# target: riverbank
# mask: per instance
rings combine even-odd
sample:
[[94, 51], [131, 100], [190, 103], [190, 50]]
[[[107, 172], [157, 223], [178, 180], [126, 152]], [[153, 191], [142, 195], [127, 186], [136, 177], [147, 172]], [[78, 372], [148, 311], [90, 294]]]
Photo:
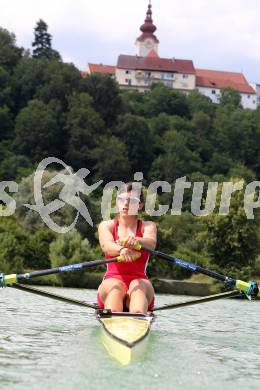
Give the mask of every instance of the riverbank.
[[156, 293], [172, 294], [177, 295], [201, 296], [205, 296], [218, 293], [221, 291], [221, 287], [217, 284], [194, 282], [176, 280], [168, 279], [158, 279], [153, 279], [153, 285]]
[[[212, 281], [206, 281], [202, 280], [198, 281], [188, 280], [176, 280], [161, 278], [151, 278], [151, 281], [154, 287], [156, 293], [180, 295], [200, 296], [204, 296], [221, 292], [221, 287], [223, 287], [223, 284]], [[85, 279], [78, 285], [67, 283], [66, 286], [62, 286], [62, 285], [58, 277], [55, 275], [30, 280], [28, 284], [60, 287], [71, 287], [78, 288], [97, 289], [103, 278], [103, 273], [91, 273], [87, 274]]]

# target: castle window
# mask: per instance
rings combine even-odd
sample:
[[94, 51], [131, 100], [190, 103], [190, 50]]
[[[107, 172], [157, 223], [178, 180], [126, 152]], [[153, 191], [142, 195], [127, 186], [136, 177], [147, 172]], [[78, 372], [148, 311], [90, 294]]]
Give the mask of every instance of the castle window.
[[248, 99], [252, 98], [251, 97], [251, 95], [247, 95]]
[[174, 74], [172, 73], [165, 72], [161, 73], [161, 78], [165, 80], [173, 80], [174, 78]]
[[212, 94], [216, 94], [216, 90], [212, 90]]
[[187, 74], [183, 74], [182, 77], [184, 79], [186, 79], [190, 76]]
[[130, 70], [126, 70], [125, 73], [127, 74], [131, 74], [131, 71]]
[[132, 84], [132, 80], [130, 79], [125, 79], [126, 84], [131, 85]]
[[149, 71], [145, 71], [145, 76], [149, 78], [151, 76], [151, 72]]

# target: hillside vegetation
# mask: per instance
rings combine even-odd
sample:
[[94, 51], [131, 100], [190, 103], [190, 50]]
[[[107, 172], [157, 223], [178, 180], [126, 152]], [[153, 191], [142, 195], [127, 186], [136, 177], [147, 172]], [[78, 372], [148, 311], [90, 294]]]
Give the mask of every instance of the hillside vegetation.
[[[94, 222], [93, 229], [80, 217], [75, 230], [65, 235], [59, 235], [49, 229], [35, 212], [24, 207], [26, 203], [33, 204], [33, 175], [39, 163], [46, 157], [54, 156], [62, 160], [76, 171], [81, 168], [88, 168], [91, 173], [86, 180], [89, 186], [101, 179], [106, 183], [113, 180], [132, 181], [135, 172], [144, 172], [143, 184], [146, 188], [154, 181], [167, 181], [171, 186], [173, 192], [159, 194], [158, 203], [171, 205], [176, 180], [184, 176], [192, 183], [191, 188], [185, 190], [181, 215], [171, 215], [170, 211], [160, 217], [143, 216], [158, 222], [158, 249], [204, 266], [242, 278], [260, 273], [259, 246], [260, 223], [258, 210], [254, 209], [254, 219], [247, 219], [244, 208], [244, 191], [247, 184], [256, 180], [260, 174], [260, 110], [252, 111], [241, 108], [239, 94], [232, 90], [225, 90], [218, 105], [213, 104], [209, 99], [195, 92], [185, 95], [156, 83], [149, 92], [142, 94], [135, 91], [120, 91], [115, 81], [106, 75], [94, 74], [84, 79], [73, 64], [64, 63], [59, 53], [51, 48], [51, 40], [47, 41], [47, 50], [43, 43], [43, 32], [47, 33], [47, 25], [42, 25], [40, 20], [35, 30], [34, 53], [17, 46], [15, 35], [0, 27], [0, 181], [15, 181], [20, 185], [17, 195], [11, 194], [17, 201], [15, 215], [0, 218], [0, 270], [7, 273], [47, 267], [93, 259], [102, 255], [96, 237], [97, 225], [101, 219], [100, 204], [103, 187], [84, 199]], [[194, 182], [204, 182], [202, 209], [205, 202], [208, 182], [220, 182], [215, 210], [206, 216], [194, 216], [191, 207]], [[222, 182], [236, 182], [244, 180], [243, 189], [233, 194], [228, 215], [218, 215]], [[149, 275], [177, 278], [187, 278], [189, 273], [157, 259], [151, 259], [149, 266]], [[62, 224], [69, 225], [76, 215], [73, 208], [65, 207], [54, 217]], [[73, 275], [60, 278], [60, 283], [78, 285], [86, 284], [87, 276]], [[58, 198], [60, 187], [46, 189], [48, 199]], [[56, 172], [50, 171], [45, 174], [52, 178]], [[2, 211], [6, 205], [2, 202]]]

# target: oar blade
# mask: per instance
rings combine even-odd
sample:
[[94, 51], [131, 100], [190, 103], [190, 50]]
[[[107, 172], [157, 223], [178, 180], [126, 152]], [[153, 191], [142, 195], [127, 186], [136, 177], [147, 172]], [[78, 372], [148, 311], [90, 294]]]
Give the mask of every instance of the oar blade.
[[0, 275], [0, 287], [4, 287], [8, 285], [11, 285], [17, 282], [17, 274], [12, 274], [6, 275], [2, 273]]
[[237, 289], [245, 293], [247, 296], [252, 297], [260, 297], [260, 291], [258, 286], [256, 282], [252, 281], [246, 282], [240, 280], [236, 280], [236, 289]]

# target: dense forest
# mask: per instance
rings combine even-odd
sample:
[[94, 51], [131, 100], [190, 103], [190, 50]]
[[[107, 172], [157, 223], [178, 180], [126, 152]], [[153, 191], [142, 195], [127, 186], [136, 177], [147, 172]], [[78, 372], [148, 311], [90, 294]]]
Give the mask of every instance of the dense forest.
[[[202, 204], [205, 203], [208, 182], [220, 182], [215, 211], [206, 216], [197, 216], [192, 213], [191, 205], [193, 186], [185, 191], [181, 215], [171, 215], [170, 211], [160, 217], [152, 217], [158, 224], [158, 248], [163, 251], [210, 268], [241, 277], [260, 275], [259, 247], [260, 221], [258, 211], [254, 210], [254, 219], [247, 219], [244, 208], [244, 193], [246, 185], [260, 176], [260, 108], [254, 111], [241, 109], [239, 93], [231, 89], [223, 90], [219, 105], [212, 104], [209, 99], [195, 92], [186, 95], [159, 84], [154, 84], [149, 92], [121, 91], [113, 79], [106, 75], [96, 74], [83, 78], [79, 70], [72, 64], [64, 63], [60, 54], [52, 48], [51, 39], [46, 23], [40, 19], [35, 28], [32, 51], [17, 46], [15, 35], [0, 27], [0, 181], [17, 181], [19, 188], [18, 193], [10, 195], [16, 200], [16, 211], [11, 217], [0, 216], [0, 271], [10, 273], [88, 260], [102, 256], [97, 240], [97, 226], [101, 219], [100, 204], [102, 191], [98, 191], [87, 197], [81, 196], [89, 209], [94, 222], [94, 227], [89, 226], [81, 217], [72, 232], [62, 235], [51, 231], [34, 211], [22, 206], [27, 203], [33, 204], [33, 175], [39, 163], [45, 158], [51, 156], [59, 158], [72, 167], [74, 172], [85, 167], [92, 173], [86, 179], [90, 185], [101, 179], [106, 183], [113, 180], [132, 181], [135, 172], [144, 172], [143, 184], [146, 189], [152, 181], [167, 181], [173, 190], [177, 179], [185, 176], [188, 182], [205, 182]], [[235, 183], [243, 179], [243, 189], [233, 193], [229, 213], [223, 216], [218, 213], [222, 183], [227, 182]], [[176, 278], [188, 277], [189, 273], [152, 258], [149, 265], [149, 275]], [[66, 206], [53, 216], [59, 223], [69, 225], [76, 215], [74, 209]], [[88, 275], [77, 275], [62, 276], [57, 282], [82, 286], [88, 282]], [[57, 185], [48, 188], [45, 193], [46, 199], [58, 198], [61, 187]], [[160, 192], [157, 203], [171, 204], [173, 193]], [[54, 169], [46, 172], [46, 181], [58, 173]], [[0, 210], [6, 207], [3, 201]], [[144, 214], [142, 218], [152, 218]]]

